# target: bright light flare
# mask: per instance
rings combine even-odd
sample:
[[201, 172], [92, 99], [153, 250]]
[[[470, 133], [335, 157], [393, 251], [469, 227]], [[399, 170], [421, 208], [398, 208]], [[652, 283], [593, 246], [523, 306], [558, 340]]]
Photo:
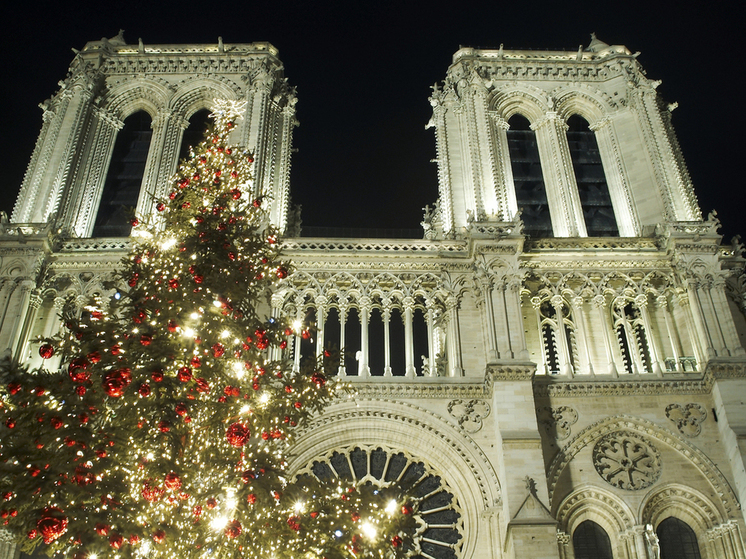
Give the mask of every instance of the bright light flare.
[[359, 527], [364, 536], [370, 540], [376, 539], [377, 535], [377, 530], [375, 526], [369, 522], [365, 522]]
[[397, 508], [397, 503], [396, 501], [392, 499], [387, 504], [384, 510], [390, 516], [391, 516], [396, 512]]

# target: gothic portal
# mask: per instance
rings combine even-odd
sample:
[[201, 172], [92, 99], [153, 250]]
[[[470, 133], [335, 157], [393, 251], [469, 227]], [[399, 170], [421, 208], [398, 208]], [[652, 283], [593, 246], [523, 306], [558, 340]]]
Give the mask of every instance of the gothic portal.
[[[287, 356], [298, 366], [330, 344], [344, 350], [338, 373], [358, 389], [355, 401], [337, 403], [307, 426], [291, 460], [296, 473], [312, 465], [334, 475], [384, 478], [412, 465], [438, 479], [432, 506], [424, 507], [418, 557], [439, 559], [746, 558], [742, 504], [746, 499], [746, 372], [743, 257], [739, 243], [722, 246], [715, 215], [703, 218], [671, 124], [670, 111], [628, 48], [594, 39], [587, 48], [572, 52], [461, 48], [431, 97], [440, 197], [425, 213], [423, 240], [286, 238], [285, 249], [298, 268], [272, 300], [272, 309], [317, 324], [314, 338], [293, 340]], [[12, 216], [0, 223], [0, 344], [15, 358], [38, 366], [32, 340], [58, 331], [58, 308], [64, 299], [108, 298], [104, 280], [126, 250], [130, 231], [123, 207], [150, 214], [185, 146], [196, 137], [214, 98], [246, 101], [247, 111], [235, 132], [235, 141], [256, 153], [254, 193], [272, 197], [271, 220], [289, 234], [289, 172], [296, 103], [276, 50], [270, 43], [199, 45], [129, 45], [120, 37], [88, 43], [75, 57], [60, 90], [43, 105], [43, 125]]]

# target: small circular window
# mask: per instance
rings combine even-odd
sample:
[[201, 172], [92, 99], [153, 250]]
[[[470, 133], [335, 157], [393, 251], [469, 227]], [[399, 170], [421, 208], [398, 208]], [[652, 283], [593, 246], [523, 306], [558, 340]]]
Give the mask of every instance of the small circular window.
[[457, 500], [445, 481], [427, 465], [407, 453], [378, 446], [367, 447], [361, 445], [331, 451], [315, 460], [298, 474], [312, 475], [323, 481], [336, 478], [383, 488], [397, 483], [404, 489], [412, 489], [412, 495], [420, 502], [416, 518], [418, 529], [413, 536], [414, 548], [408, 551], [411, 558], [418, 559], [456, 559], [461, 556], [463, 524]]

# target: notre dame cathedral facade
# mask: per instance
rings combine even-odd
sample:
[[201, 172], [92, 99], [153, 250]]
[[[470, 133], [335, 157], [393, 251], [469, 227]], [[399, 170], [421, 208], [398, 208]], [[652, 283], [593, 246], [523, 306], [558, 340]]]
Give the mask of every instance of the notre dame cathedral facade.
[[[285, 252], [298, 268], [271, 301], [272, 309], [316, 324], [314, 336], [296, 339], [288, 356], [296, 365], [330, 345], [343, 351], [339, 371], [356, 389], [355, 399], [336, 403], [304, 429], [290, 462], [296, 472], [320, 462], [341, 477], [395, 479], [412, 462], [437, 475], [440, 484], [423, 505], [418, 557], [438, 559], [746, 558], [743, 504], [746, 500], [746, 372], [743, 261], [740, 244], [722, 245], [716, 217], [702, 215], [671, 124], [670, 112], [632, 53], [594, 39], [587, 48], [572, 52], [461, 48], [431, 98], [440, 198], [425, 211], [423, 239], [303, 238], [292, 218], [288, 184], [296, 99], [286, 81], [276, 48], [267, 43], [200, 45], [127, 45], [120, 37], [89, 43], [76, 54], [60, 90], [43, 105], [43, 125], [11, 217], [0, 222], [0, 344], [12, 358], [39, 365], [34, 339], [57, 332], [62, 300], [107, 299], [103, 281], [128, 248], [130, 230], [121, 207], [148, 214], [168, 183], [183, 150], [215, 98], [246, 101], [246, 113], [235, 133], [235, 142], [255, 151], [255, 192], [271, 198], [271, 220], [286, 233]], [[3, 544], [3, 558], [16, 555], [13, 545]]]

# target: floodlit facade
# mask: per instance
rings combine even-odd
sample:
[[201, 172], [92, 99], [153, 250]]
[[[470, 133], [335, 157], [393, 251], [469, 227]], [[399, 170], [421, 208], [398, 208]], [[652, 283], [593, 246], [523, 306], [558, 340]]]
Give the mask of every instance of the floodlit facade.
[[[148, 215], [166, 187], [185, 144], [193, 140], [215, 98], [248, 102], [234, 139], [256, 154], [254, 194], [271, 196], [271, 220], [288, 234], [284, 248], [298, 268], [271, 301], [272, 309], [315, 324], [313, 336], [295, 339], [287, 356], [296, 366], [331, 346], [343, 350], [339, 371], [358, 390], [355, 399], [337, 402], [303, 429], [290, 462], [296, 473], [314, 466], [341, 476], [390, 480], [407, 471], [438, 476], [423, 504], [419, 557], [441, 559], [746, 558], [744, 514], [740, 506], [746, 499], [746, 361], [742, 246], [721, 244], [716, 215], [703, 217], [671, 125], [671, 113], [631, 52], [596, 40], [577, 52], [461, 49], [431, 97], [440, 198], [425, 210], [423, 240], [302, 238], [292, 222], [288, 183], [296, 101], [275, 48], [267, 43], [200, 45], [127, 45], [121, 36], [89, 43], [77, 54], [59, 91], [43, 105], [43, 125], [12, 216], [0, 222], [0, 345], [14, 357], [38, 366], [33, 339], [57, 332], [61, 302], [74, 295], [83, 305], [91, 297], [107, 298], [103, 282], [127, 249], [130, 231], [123, 206]], [[14, 557], [14, 546], [5, 543], [0, 557]]]

